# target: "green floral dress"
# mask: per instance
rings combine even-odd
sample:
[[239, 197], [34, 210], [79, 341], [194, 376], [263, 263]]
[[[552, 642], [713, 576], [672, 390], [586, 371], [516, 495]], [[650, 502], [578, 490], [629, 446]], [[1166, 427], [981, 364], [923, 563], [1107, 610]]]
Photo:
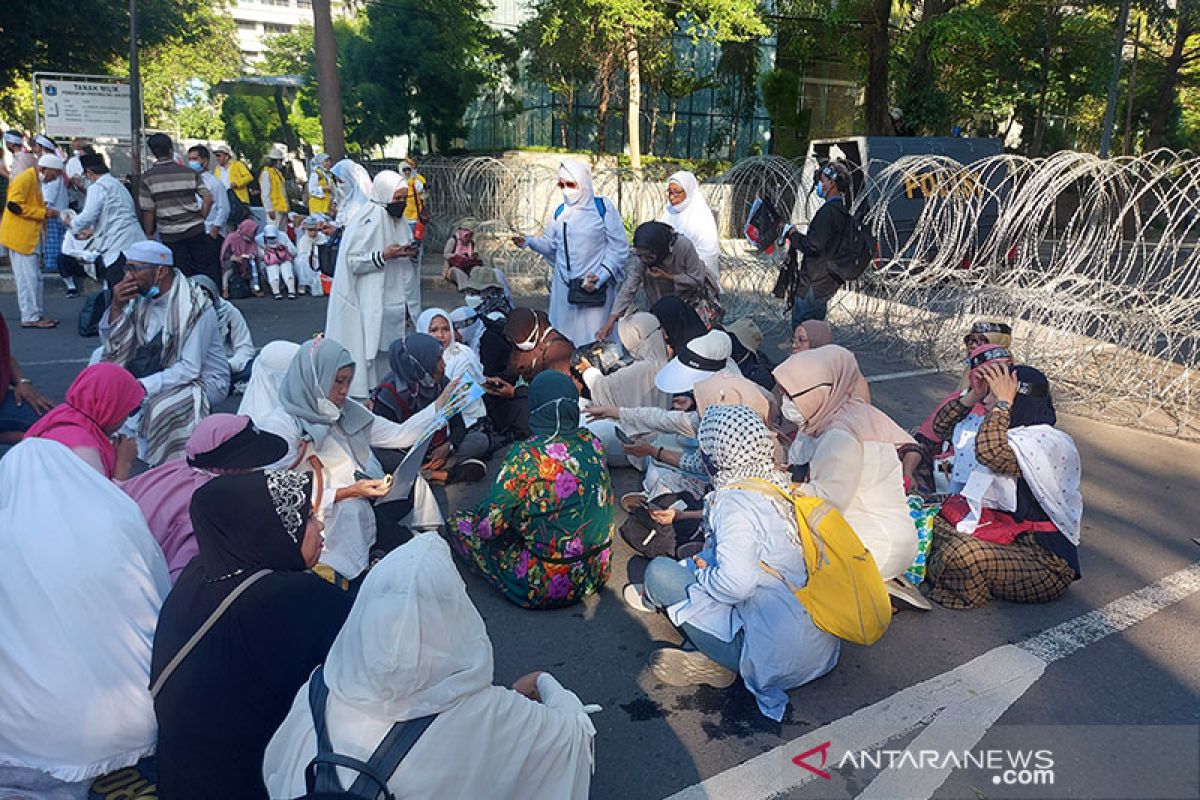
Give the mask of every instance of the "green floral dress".
[[603, 586], [609, 577], [614, 527], [614, 515], [611, 482], [601, 442], [584, 428], [562, 436], [535, 437], [513, 445], [486, 499], [477, 511], [450, 519], [450, 543], [455, 553], [484, 576], [511, 601], [526, 608], [557, 608], [575, 603]]

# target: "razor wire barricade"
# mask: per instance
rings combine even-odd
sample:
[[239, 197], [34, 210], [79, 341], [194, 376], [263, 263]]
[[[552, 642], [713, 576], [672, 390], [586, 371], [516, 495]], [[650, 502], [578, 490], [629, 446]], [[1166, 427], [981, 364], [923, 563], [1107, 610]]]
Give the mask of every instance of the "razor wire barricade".
[[[1062, 152], [1041, 160], [1003, 154], [964, 165], [942, 156], [909, 156], [892, 163], [869, 163], [856, 172], [853, 205], [861, 209], [880, 246], [875, 267], [837, 296], [829, 310], [840, 342], [907, 361], [955, 371], [961, 367], [963, 331], [977, 318], [1011, 323], [1017, 357], [1044, 370], [1054, 383], [1060, 405], [1095, 418], [1191, 439], [1200, 438], [1200, 393], [1196, 373], [1200, 344], [1200, 157], [1160, 151], [1138, 158], [1101, 159], [1085, 153]], [[444, 241], [458, 225], [473, 227], [483, 259], [528, 288], [545, 290], [549, 272], [540, 256], [511, 246], [511, 234], [538, 232], [560, 201], [549, 164], [479, 157], [426, 161], [419, 168], [429, 181], [433, 242]], [[764, 157], [744, 160], [702, 186], [722, 233], [721, 277], [728, 319], [752, 315], [770, 342], [790, 337], [788, 308], [771, 293], [784, 254], [758, 255], [741, 234], [754, 197], [767, 196], [796, 224], [805, 224], [821, 202], [812, 191], [816, 163]], [[596, 169], [595, 190], [618, 206], [628, 229], [661, 215], [667, 181], [619, 169]]]

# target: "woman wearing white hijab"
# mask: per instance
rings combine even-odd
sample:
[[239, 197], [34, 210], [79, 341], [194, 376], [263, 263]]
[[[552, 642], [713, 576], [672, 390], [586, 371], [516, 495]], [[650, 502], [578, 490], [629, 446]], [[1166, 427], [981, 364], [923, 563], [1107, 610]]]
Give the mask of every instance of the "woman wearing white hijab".
[[694, 174], [689, 171], [679, 171], [669, 177], [667, 190], [668, 202], [658, 220], [671, 226], [689, 240], [711, 273], [716, 286], [720, 286], [719, 264], [720, 241], [715, 218], [700, 188], [700, 184]]
[[[437, 715], [387, 781], [387, 788], [395, 797], [531, 798], [582, 799], [588, 796], [595, 730], [578, 697], [545, 672], [529, 673], [508, 689], [493, 685], [493, 651], [483, 622], [454, 566], [448, 545], [438, 536], [420, 536], [396, 550], [370, 571], [346, 623], [334, 643], [319, 675], [330, 688], [324, 714], [333, 751], [365, 761], [395, 723]], [[291, 710], [265, 751], [263, 776], [271, 797], [295, 797], [305, 793], [305, 768], [318, 751], [307, 683], [298, 691]], [[349, 786], [358, 775], [341, 767], [336, 771], [343, 786]], [[469, 758], [447, 759], [449, 752], [469, 754]]]
[[271, 342], [264, 346], [253, 363], [249, 380], [236, 414], [250, 417], [259, 426], [279, 407], [279, 386], [295, 354], [301, 346], [292, 342], [278, 340]]
[[392, 341], [404, 335], [409, 324], [420, 312], [420, 278], [417, 248], [403, 214], [408, 189], [404, 179], [397, 172], [386, 170], [376, 176], [371, 187], [370, 202], [348, 225], [340, 244], [325, 328], [326, 334], [348, 349], [357, 364], [351, 389], [352, 397], [365, 398], [388, 371], [387, 349]]
[[368, 203], [372, 182], [369, 174], [363, 166], [349, 159], [342, 159], [330, 171], [338, 181], [335, 204], [336, 210], [336, 219], [340, 227], [346, 227]]
[[[92, 778], [126, 767], [155, 751], [157, 728], [149, 687], [152, 641], [162, 602], [171, 588], [166, 562], [135, 501], [59, 442], [37, 438], [20, 443], [0, 461], [0, 544], [6, 556], [0, 561], [0, 626], [4, 638], [0, 672], [4, 695], [4, 722], [0, 729], [0, 797], [87, 797]], [[62, 501], [67, 486], [72, 501]]]
[[[313, 499], [325, 525], [324, 547], [315, 572], [338, 585], [356, 578], [368, 567], [370, 552], [376, 541], [377, 527], [372, 501], [387, 494], [383, 471], [370, 448], [406, 450], [420, 443], [424, 437], [447, 423], [440, 412], [452, 389], [448, 388], [434, 401], [400, 425], [373, 414], [347, 395], [355, 367], [348, 351], [337, 342], [320, 336], [301, 344], [280, 385], [278, 406], [260, 427], [285, 439], [289, 453], [275, 466], [315, 473], [320, 491]], [[424, 479], [418, 476], [412, 488], [412, 511], [405, 524], [413, 531], [436, 528], [444, 522], [437, 501]]]
[[[551, 325], [577, 346], [589, 343], [609, 318], [616, 293], [623, 281], [629, 253], [629, 243], [620, 212], [609, 199], [595, 196], [590, 168], [581, 161], [565, 160], [559, 165], [557, 181], [565, 202], [547, 223], [542, 237], [515, 236], [512, 241], [519, 247], [527, 247], [542, 255], [550, 264], [552, 269], [549, 313]], [[605, 293], [605, 304], [592, 306], [578, 305], [569, 302], [569, 285], [572, 280], [581, 280], [585, 290]]]

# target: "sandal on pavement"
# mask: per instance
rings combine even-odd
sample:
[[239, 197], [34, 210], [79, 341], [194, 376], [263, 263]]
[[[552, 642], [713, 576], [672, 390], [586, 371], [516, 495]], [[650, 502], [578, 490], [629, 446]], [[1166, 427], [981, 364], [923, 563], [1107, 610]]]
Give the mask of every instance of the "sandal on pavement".
[[651, 672], [663, 683], [673, 686], [690, 686], [702, 684], [718, 688], [727, 688], [737, 680], [737, 673], [727, 669], [698, 651], [686, 651], [675, 648], [665, 648], [653, 653], [650, 660]]
[[932, 603], [920, 592], [919, 588], [902, 576], [898, 576], [884, 583], [889, 595], [901, 606], [926, 611], [932, 610]]
[[49, 329], [57, 327], [58, 323], [57, 321], [45, 318], [44, 318], [31, 322], [22, 322], [20, 327], [30, 329]]

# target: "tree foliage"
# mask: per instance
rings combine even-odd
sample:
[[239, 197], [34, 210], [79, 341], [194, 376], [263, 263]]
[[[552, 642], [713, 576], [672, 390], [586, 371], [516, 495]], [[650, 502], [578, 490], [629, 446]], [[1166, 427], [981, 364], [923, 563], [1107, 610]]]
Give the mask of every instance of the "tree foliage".
[[217, 138], [221, 132], [219, 100], [213, 96], [214, 87], [222, 80], [236, 77], [240, 71], [240, 55], [237, 44], [235, 24], [222, 4], [198, 3], [186, 9], [184, 31], [143, 50], [140, 66], [143, 88], [143, 104], [147, 126], [172, 131], [189, 138]]

